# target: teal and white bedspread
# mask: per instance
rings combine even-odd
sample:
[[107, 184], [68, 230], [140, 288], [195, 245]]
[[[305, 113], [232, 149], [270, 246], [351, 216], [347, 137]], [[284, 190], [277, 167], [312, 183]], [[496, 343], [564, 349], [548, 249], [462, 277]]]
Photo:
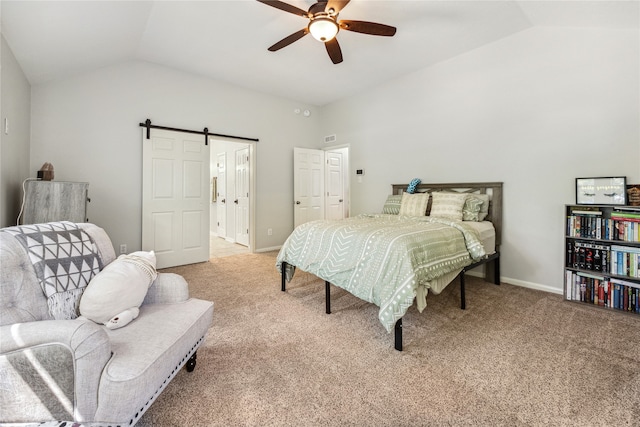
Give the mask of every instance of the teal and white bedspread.
[[426, 305], [426, 296], [431, 282], [445, 275], [457, 274], [462, 268], [486, 256], [478, 232], [461, 221], [453, 221], [430, 217], [414, 217], [379, 214], [365, 214], [341, 220], [323, 220], [308, 222], [297, 227], [285, 242], [277, 257], [276, 267], [280, 272], [283, 261], [287, 263], [285, 277], [288, 282], [292, 279], [297, 267], [347, 291], [357, 297], [380, 307], [378, 318], [388, 332], [392, 330], [396, 321], [403, 316], [416, 298], [420, 312]]

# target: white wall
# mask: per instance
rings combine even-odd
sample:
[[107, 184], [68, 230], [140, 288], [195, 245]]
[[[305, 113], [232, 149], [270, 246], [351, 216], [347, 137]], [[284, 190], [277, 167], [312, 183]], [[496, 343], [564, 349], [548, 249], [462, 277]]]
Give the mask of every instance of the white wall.
[[[179, 128], [200, 130], [206, 126], [213, 133], [259, 138], [256, 155], [258, 175], [257, 192], [256, 249], [282, 244], [292, 229], [293, 220], [292, 193], [293, 146], [318, 146], [318, 114], [307, 118], [294, 114], [294, 108], [316, 108], [288, 100], [258, 93], [201, 77], [142, 62], [130, 63], [106, 68], [65, 80], [36, 85], [32, 89], [32, 115], [31, 170], [36, 171], [46, 160], [55, 166], [55, 180], [88, 181], [91, 200], [88, 210], [89, 220], [105, 228], [115, 245], [127, 244], [129, 252], [141, 247], [141, 181], [142, 147], [140, 122], [150, 118], [154, 124]], [[273, 228], [273, 236], [267, 236], [267, 228]]]
[[[564, 204], [575, 201], [574, 177], [627, 175], [629, 183], [640, 183], [640, 68], [638, 31], [631, 30], [533, 28], [320, 109], [138, 61], [108, 68], [62, 81], [32, 87], [31, 170], [35, 172], [46, 160], [55, 164], [57, 180], [89, 181], [92, 200], [88, 218], [106, 228], [116, 244], [126, 243], [132, 251], [140, 246], [141, 143], [139, 123], [149, 117], [157, 124], [194, 129], [208, 127], [212, 132], [257, 137], [257, 249], [279, 246], [286, 239], [292, 227], [292, 147], [327, 148], [319, 141], [322, 135], [337, 134], [337, 144], [350, 144], [352, 214], [380, 210], [392, 183], [402, 183], [419, 176], [424, 182], [505, 181], [502, 275], [509, 282], [561, 291], [562, 283]], [[292, 113], [295, 108], [313, 109], [310, 119]], [[355, 181], [355, 169], [367, 170], [362, 183]], [[273, 228], [273, 236], [267, 236], [266, 228]]]
[[[30, 93], [31, 87], [5, 40], [2, 35], [0, 49], [0, 116], [1, 120], [0, 145], [0, 227], [15, 225], [19, 213], [22, 194], [22, 183], [29, 175], [30, 168], [34, 171], [40, 168], [41, 164], [35, 169], [29, 167], [30, 131], [30, 114], [31, 104]], [[8, 133], [5, 133], [4, 124], [8, 120]]]
[[[412, 74], [323, 108], [323, 135], [336, 133], [340, 143], [349, 143], [351, 148], [351, 205], [353, 214], [380, 211], [392, 183], [407, 183], [416, 176], [428, 182], [504, 181], [504, 229], [502, 249], [502, 275], [504, 281], [561, 292], [562, 284], [564, 204], [575, 202], [575, 178], [594, 176], [627, 176], [629, 183], [640, 183], [640, 48], [637, 30], [533, 28]], [[367, 170], [362, 183], [356, 182], [355, 169]]]

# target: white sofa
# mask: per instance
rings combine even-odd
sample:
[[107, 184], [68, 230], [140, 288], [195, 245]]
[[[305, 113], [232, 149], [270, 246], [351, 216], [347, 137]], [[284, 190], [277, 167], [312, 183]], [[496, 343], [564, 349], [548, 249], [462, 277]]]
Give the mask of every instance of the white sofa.
[[[43, 423], [56, 421], [72, 421], [84, 425], [107, 426], [133, 426], [183, 366], [190, 371], [195, 367], [196, 351], [203, 341], [212, 321], [214, 303], [189, 297], [188, 285], [180, 275], [161, 272], [149, 288], [137, 318], [124, 327], [112, 330], [81, 316], [72, 320], [54, 320], [26, 249], [7, 229], [1, 229], [0, 236], [0, 424]], [[114, 261], [115, 253], [111, 242], [104, 230], [92, 224], [77, 224], [94, 242], [103, 267]]]

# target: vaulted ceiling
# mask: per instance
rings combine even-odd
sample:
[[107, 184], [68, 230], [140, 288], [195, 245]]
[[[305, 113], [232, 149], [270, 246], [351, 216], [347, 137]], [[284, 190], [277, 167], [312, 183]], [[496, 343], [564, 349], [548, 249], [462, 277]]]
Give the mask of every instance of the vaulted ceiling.
[[[339, 19], [372, 21], [398, 27], [395, 37], [378, 37], [340, 30], [338, 38], [345, 61], [334, 66], [320, 42], [308, 36], [276, 52], [266, 51], [269, 46], [306, 26], [308, 20], [252, 0], [168, 1], [30, 1], [1, 0], [0, 6], [2, 33], [27, 77], [33, 85], [132, 60], [147, 61], [255, 90], [319, 106], [335, 101], [535, 26], [604, 27], [623, 29], [638, 29], [640, 11], [638, 1], [553, 1], [353, 0], [341, 11]], [[314, 1], [288, 0], [293, 5], [306, 11]]]

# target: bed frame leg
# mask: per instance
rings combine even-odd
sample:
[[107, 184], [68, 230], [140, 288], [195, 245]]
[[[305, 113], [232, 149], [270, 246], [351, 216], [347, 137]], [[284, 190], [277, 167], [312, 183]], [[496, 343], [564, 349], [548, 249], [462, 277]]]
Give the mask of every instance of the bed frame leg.
[[494, 284], [499, 285], [500, 285], [500, 257], [498, 256], [494, 261]]
[[325, 296], [326, 310], [326, 314], [331, 314], [331, 310], [330, 291], [330, 283], [327, 281], [325, 281]]
[[493, 256], [493, 261], [485, 265], [485, 280], [490, 281], [497, 285], [501, 284], [500, 283], [500, 259], [499, 252], [496, 252]]
[[465, 287], [465, 273], [463, 270], [460, 275], [460, 294], [461, 300], [460, 305], [461, 303], [461, 309], [466, 309]]
[[395, 344], [394, 346], [397, 351], [401, 351], [403, 350], [402, 339], [402, 320], [400, 317], [395, 324], [394, 330], [395, 334]]
[[282, 262], [281, 265], [281, 290], [282, 292], [286, 291], [286, 270], [287, 264], [286, 262]]

